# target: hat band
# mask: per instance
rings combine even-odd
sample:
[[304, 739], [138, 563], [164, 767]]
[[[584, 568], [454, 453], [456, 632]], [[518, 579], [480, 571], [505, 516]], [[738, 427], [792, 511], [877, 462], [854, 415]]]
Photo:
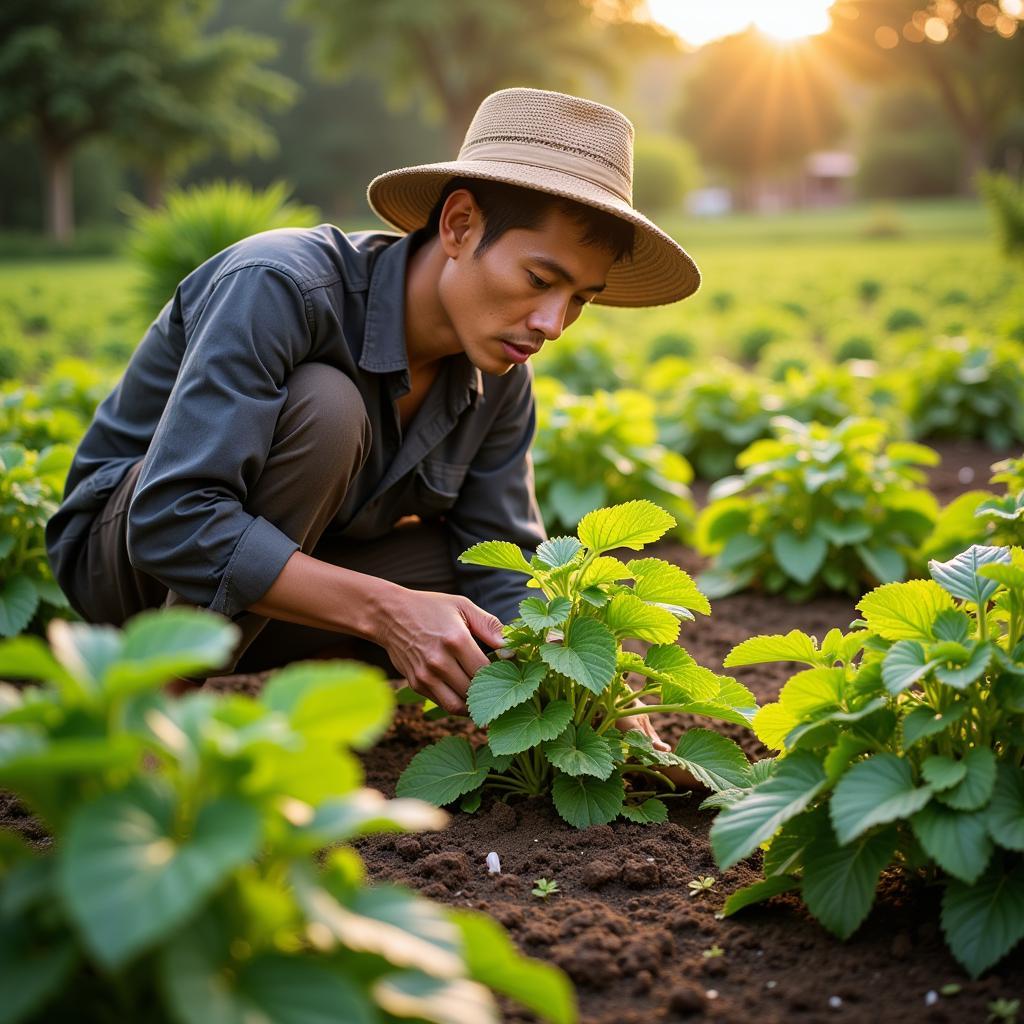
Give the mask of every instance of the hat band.
[[[631, 206], [632, 200], [630, 187], [619, 174], [603, 166], [595, 160], [567, 150], [558, 145], [549, 145], [539, 141], [531, 144], [520, 144], [509, 142], [494, 142], [466, 143], [459, 156], [460, 162], [490, 161], [516, 163], [534, 167], [540, 170], [557, 171], [583, 179], [609, 192], [615, 197]], [[553, 156], [549, 163], [538, 163], [538, 146]]]

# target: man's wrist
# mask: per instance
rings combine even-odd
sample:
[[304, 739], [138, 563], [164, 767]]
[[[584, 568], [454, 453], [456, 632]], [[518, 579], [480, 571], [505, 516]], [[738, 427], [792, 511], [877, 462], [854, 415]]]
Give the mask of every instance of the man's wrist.
[[406, 589], [390, 581], [378, 578], [369, 578], [373, 581], [361, 589], [355, 599], [338, 604], [349, 604], [349, 614], [345, 616], [348, 622], [339, 622], [339, 630], [385, 646], [398, 603], [400, 594]]

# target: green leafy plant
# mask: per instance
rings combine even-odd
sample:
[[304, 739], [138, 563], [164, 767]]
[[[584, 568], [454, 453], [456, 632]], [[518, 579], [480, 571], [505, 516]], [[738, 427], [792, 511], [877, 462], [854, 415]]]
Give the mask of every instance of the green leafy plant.
[[795, 630], [784, 636], [756, 636], [740, 644], [724, 659], [726, 667], [787, 660], [808, 666], [786, 682], [776, 703], [763, 706], [752, 724], [761, 741], [781, 755], [751, 767], [762, 781], [706, 800], [722, 809], [710, 832], [716, 862], [725, 870], [762, 847], [765, 878], [734, 893], [725, 904], [726, 915], [782, 892], [798, 890], [811, 913], [840, 939], [852, 935], [870, 911], [880, 873], [889, 866], [942, 885], [942, 925], [951, 953], [975, 977], [1007, 955], [1024, 933], [1024, 550], [974, 546], [947, 562], [930, 564], [931, 579], [883, 585], [863, 597], [857, 606], [863, 616], [846, 634], [833, 629], [821, 641]]
[[988, 1014], [986, 1021], [990, 1024], [1016, 1024], [1018, 1014], [1020, 1010], [1021, 999], [1012, 999], [1000, 998], [987, 1003]]
[[1014, 181], [1008, 174], [982, 173], [977, 178], [980, 193], [985, 200], [996, 224], [1003, 250], [1008, 256], [1024, 257], [1024, 186], [1018, 181]]
[[46, 555], [44, 540], [44, 525], [57, 508], [73, 453], [67, 445], [55, 445], [36, 452], [15, 444], [0, 445], [0, 636], [13, 636], [28, 628], [34, 620], [39, 626], [68, 608], [67, 599], [53, 579]]
[[689, 881], [687, 885], [691, 897], [700, 897], [709, 894], [713, 889], [716, 883], [716, 878], [713, 876], [700, 876]]
[[914, 488], [926, 478], [916, 466], [937, 464], [938, 454], [918, 444], [886, 441], [887, 426], [878, 419], [850, 418], [831, 428], [778, 416], [771, 424], [775, 437], [753, 443], [736, 461], [744, 473], [717, 481], [709, 491], [709, 503], [697, 521], [697, 545], [704, 554], [714, 556], [712, 568], [700, 577], [701, 587], [714, 599], [756, 583], [769, 593], [783, 593], [795, 600], [804, 600], [823, 589], [858, 594], [875, 582], [889, 582], [905, 576], [908, 558], [930, 532], [939, 508], [930, 491]]
[[132, 220], [131, 254], [142, 270], [143, 278], [139, 293], [139, 305], [152, 317], [173, 295], [179, 283], [203, 262], [228, 246], [252, 234], [283, 227], [303, 227], [315, 224], [320, 216], [315, 208], [289, 201], [290, 188], [280, 181], [259, 192], [245, 183], [220, 181], [208, 185], [168, 192], [164, 208], [151, 209], [136, 201], [128, 205]]
[[720, 958], [725, 955], [725, 949], [717, 944], [715, 944], [710, 947], [702, 951], [702, 957], [707, 960]]
[[571, 530], [581, 517], [592, 510], [637, 496], [667, 507], [676, 519], [679, 537], [687, 537], [694, 522], [695, 510], [688, 486], [694, 474], [686, 459], [658, 443], [653, 400], [643, 393], [625, 389], [613, 392], [599, 391], [584, 397], [565, 391], [554, 381], [538, 380], [538, 427], [533, 449], [536, 493], [548, 528], [553, 532]]
[[[590, 512], [579, 524], [578, 537], [556, 537], [542, 543], [529, 563], [514, 543], [484, 541], [462, 554], [462, 562], [522, 572], [541, 593], [520, 603], [520, 616], [504, 628], [507, 644], [501, 657], [475, 674], [467, 696], [472, 721], [487, 729], [487, 742], [475, 749], [467, 738], [450, 736], [416, 754], [399, 779], [397, 793], [444, 805], [461, 799], [464, 810], [476, 810], [485, 789], [504, 797], [551, 795], [558, 814], [575, 827], [606, 823], [620, 816], [642, 824], [666, 821], [665, 797], [678, 794], [660, 769], [678, 765], [715, 790], [747, 777], [748, 761], [737, 745], [708, 729], [689, 729], [672, 754], [654, 749], [651, 739], [638, 729], [622, 732], [615, 723], [638, 713], [687, 712], [745, 725], [755, 713], [755, 700], [748, 689], [699, 665], [676, 642], [682, 621], [711, 611], [707, 601], [684, 571], [655, 557], [622, 562], [608, 553], [620, 547], [638, 551], [673, 527], [673, 517], [653, 503], [641, 500]], [[630, 638], [652, 644], [645, 657], [621, 649]], [[634, 672], [643, 679], [636, 692], [627, 679]], [[638, 710], [637, 698], [653, 698], [654, 704]]]
[[535, 879], [534, 887], [531, 891], [532, 895], [538, 898], [546, 900], [552, 895], [560, 892], [557, 881], [544, 878]]
[[[217, 668], [237, 641], [237, 630], [216, 615], [185, 609], [141, 614], [122, 631], [58, 622], [51, 627], [52, 651], [38, 638], [21, 637], [0, 644], [0, 675], [45, 680], [43, 687], [0, 686], [0, 786], [16, 794], [45, 825], [55, 842], [35, 849], [5, 831], [0, 847], [0, 970], [18, 982], [6, 990], [2, 1018], [8, 1022], [143, 1020], [166, 1024], [235, 1024], [240, 1021], [369, 1022], [406, 1018], [451, 1024], [499, 1020], [490, 989], [512, 996], [549, 1021], [575, 1021], [571, 989], [560, 971], [519, 956], [503, 930], [484, 915], [443, 909], [397, 886], [369, 886], [350, 839], [375, 832], [442, 828], [445, 815], [418, 801], [387, 799], [362, 785], [361, 765], [352, 750], [368, 747], [387, 725], [393, 698], [381, 672], [355, 663], [309, 662], [288, 667], [270, 679], [259, 698], [196, 691], [178, 700], [160, 692], [167, 679]], [[312, 855], [330, 846], [319, 868]]]

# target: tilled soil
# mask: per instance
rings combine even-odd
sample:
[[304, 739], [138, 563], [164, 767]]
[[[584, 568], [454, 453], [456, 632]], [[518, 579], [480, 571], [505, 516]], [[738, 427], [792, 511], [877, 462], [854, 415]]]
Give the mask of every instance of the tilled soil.
[[[546, 800], [520, 800], [507, 804], [488, 798], [476, 815], [453, 812], [447, 830], [433, 834], [372, 836], [358, 843], [372, 879], [403, 882], [437, 901], [486, 911], [503, 923], [524, 953], [559, 964], [575, 982], [583, 1024], [639, 1024], [691, 1020], [782, 1022], [985, 1022], [992, 999], [1024, 997], [1024, 944], [981, 980], [971, 981], [945, 948], [939, 923], [939, 890], [908, 881], [895, 872], [884, 875], [872, 914], [850, 940], [841, 943], [819, 926], [790, 894], [725, 920], [715, 917], [728, 894], [758, 878], [757, 857], [722, 874], [715, 865], [707, 838], [714, 814], [697, 810], [703, 791], [672, 802], [668, 825], [644, 826], [622, 821], [580, 832], [563, 823]], [[699, 662], [719, 672], [727, 650], [750, 635], [801, 629], [820, 637], [833, 625], [844, 629], [857, 614], [850, 599], [824, 598], [804, 607], [752, 593], [715, 602], [712, 617], [685, 626], [680, 641]], [[399, 774], [417, 750], [447, 734], [472, 732], [467, 720], [425, 722], [416, 708], [401, 707], [384, 738], [364, 756], [367, 783], [392, 797]], [[976, 443], [942, 444], [943, 465], [930, 474], [931, 485], [942, 502], [986, 483], [993, 454]], [[690, 724], [710, 725], [739, 742], [752, 758], [765, 753], [751, 733], [736, 727], [677, 715], [658, 718], [660, 734], [673, 743]], [[795, 666], [770, 665], [731, 670], [763, 703], [772, 700]], [[13, 801], [0, 800], [0, 823], [43, 843], [46, 837]], [[693, 553], [668, 543], [646, 550], [696, 573], [703, 566]], [[258, 689], [260, 677], [232, 676], [206, 684], [220, 690]], [[559, 892], [545, 900], [530, 895], [535, 878], [557, 879]], [[707, 874], [716, 877], [714, 888], [704, 896], [689, 896], [688, 881]], [[489, 874], [484, 859], [491, 850], [500, 856], [501, 874]], [[505, 1003], [509, 1023], [536, 1019]], [[938, 990], [952, 982], [962, 987], [956, 995], [942, 996]]]

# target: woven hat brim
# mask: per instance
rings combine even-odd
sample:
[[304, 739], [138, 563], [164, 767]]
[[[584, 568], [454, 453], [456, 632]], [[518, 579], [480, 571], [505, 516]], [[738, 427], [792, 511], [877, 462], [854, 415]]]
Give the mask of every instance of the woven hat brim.
[[604, 291], [594, 299], [595, 304], [622, 307], [656, 306], [676, 302], [694, 293], [700, 285], [700, 273], [694, 261], [676, 241], [627, 203], [603, 187], [569, 173], [519, 163], [475, 160], [430, 164], [397, 169], [378, 176], [369, 185], [367, 195], [370, 206], [380, 218], [407, 233], [424, 225], [446, 182], [456, 176], [498, 181], [534, 189], [591, 206], [627, 221], [636, 228], [633, 255], [614, 264], [609, 273]]

